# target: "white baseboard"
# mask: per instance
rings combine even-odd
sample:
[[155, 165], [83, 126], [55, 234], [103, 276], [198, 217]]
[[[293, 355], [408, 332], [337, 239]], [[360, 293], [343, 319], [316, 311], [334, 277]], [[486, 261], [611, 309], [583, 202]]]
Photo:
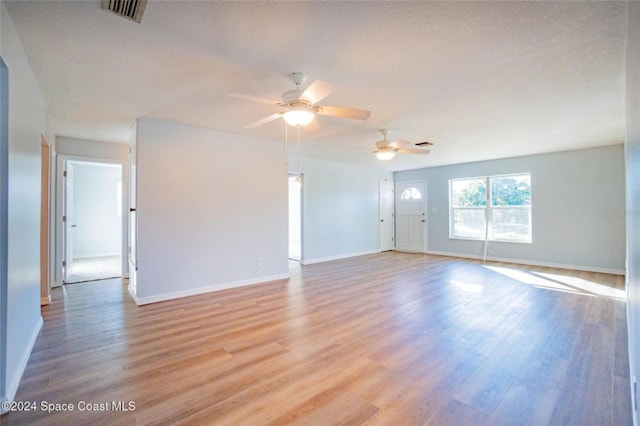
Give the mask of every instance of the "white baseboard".
[[[519, 259], [506, 258], [487, 256], [487, 261], [492, 261], [526, 265], [547, 267], [563, 269], [602, 273], [620, 275], [625, 275], [626, 271], [620, 269], [604, 268], [581, 265], [560, 264], [548, 262], [534, 261]], [[427, 254], [439, 255], [451, 257], [455, 257], [479, 260], [483, 260], [483, 256], [466, 254], [451, 252], [434, 251], [430, 250]]]
[[139, 303], [139, 300], [132, 286], [131, 282], [129, 282], [127, 286], [128, 291], [130, 295], [136, 304], [137, 305], [141, 305], [141, 303]]
[[380, 250], [370, 250], [372, 251], [367, 251], [351, 253], [340, 255], [322, 258], [310, 259], [301, 260], [301, 264], [306, 265], [331, 261], [360, 256], [380, 253]]
[[393, 251], [404, 253], [415, 254], [427, 254], [431, 252], [413, 251], [401, 249], [395, 248], [394, 247]]
[[[20, 359], [16, 368], [16, 372], [11, 383], [7, 383], [6, 394], [3, 400], [14, 401], [21, 379], [23, 375], [32, 351], [39, 333], [43, 325], [43, 318], [40, 316], [37, 324], [32, 333], [27, 346]], [[0, 410], [0, 414], [4, 414], [5, 410]]]
[[83, 255], [78, 255], [74, 256], [74, 260], [79, 259], [95, 258], [104, 257], [110, 257], [119, 256], [122, 254], [119, 252], [110, 252], [108, 253], [89, 254]]
[[140, 297], [134, 294], [129, 287], [129, 292], [137, 305], [142, 305], [181, 298], [201, 294], [222, 290], [251, 285], [274, 281], [283, 280], [290, 278], [289, 272], [285, 274], [259, 277], [257, 278], [232, 282], [216, 284], [209, 286], [168, 293], [147, 297]]

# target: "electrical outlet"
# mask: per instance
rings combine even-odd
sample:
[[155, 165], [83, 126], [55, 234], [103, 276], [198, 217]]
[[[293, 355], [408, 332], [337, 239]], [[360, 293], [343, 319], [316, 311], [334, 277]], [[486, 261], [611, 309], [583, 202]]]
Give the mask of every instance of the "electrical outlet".
[[257, 261], [257, 266], [259, 267], [263, 266], [264, 262], [262, 258], [258, 258]]

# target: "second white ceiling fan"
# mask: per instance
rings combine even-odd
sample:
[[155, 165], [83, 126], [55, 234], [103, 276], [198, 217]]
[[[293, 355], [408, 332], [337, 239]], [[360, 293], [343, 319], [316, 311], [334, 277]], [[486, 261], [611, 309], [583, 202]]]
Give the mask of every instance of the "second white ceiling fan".
[[391, 141], [387, 139], [388, 129], [380, 129], [383, 139], [375, 143], [376, 148], [373, 152], [377, 158], [384, 161], [389, 160], [395, 157], [396, 153], [425, 154], [429, 154], [430, 150], [417, 147], [433, 145], [433, 143], [427, 141], [416, 143], [412, 143], [405, 140], [399, 140]]
[[284, 110], [256, 121], [246, 126], [248, 128], [254, 128], [282, 117], [287, 123], [293, 126], [304, 126], [310, 123], [316, 115], [320, 115], [351, 119], [366, 120], [370, 117], [370, 111], [346, 107], [318, 105], [320, 101], [330, 95], [336, 89], [333, 85], [325, 81], [315, 80], [302, 92], [300, 88], [306, 80], [306, 76], [299, 72], [290, 73], [290, 77], [297, 89], [287, 91], [282, 94], [282, 100], [278, 101], [244, 94], [232, 93], [227, 96], [235, 98], [281, 106]]

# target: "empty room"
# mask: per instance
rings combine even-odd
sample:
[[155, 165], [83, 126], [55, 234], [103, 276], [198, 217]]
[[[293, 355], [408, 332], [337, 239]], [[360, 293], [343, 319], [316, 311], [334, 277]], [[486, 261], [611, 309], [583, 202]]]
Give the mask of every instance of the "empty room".
[[451, 425], [639, 425], [637, 386], [640, 358], [640, 2], [485, 1], [166, 1], [147, 0], [32, 1], [0, 0], [0, 424]]

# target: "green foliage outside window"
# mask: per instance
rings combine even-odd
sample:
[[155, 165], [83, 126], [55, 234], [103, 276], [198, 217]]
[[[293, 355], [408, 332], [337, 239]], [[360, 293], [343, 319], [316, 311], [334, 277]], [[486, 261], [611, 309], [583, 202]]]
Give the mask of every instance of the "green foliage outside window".
[[[531, 189], [529, 176], [518, 176], [514, 177], [499, 177], [490, 179], [491, 189], [491, 206], [529, 206], [531, 203]], [[454, 207], [484, 207], [486, 204], [486, 179], [472, 179], [466, 180], [454, 181], [452, 189], [453, 203]]]
[[453, 205], [456, 207], [484, 207], [486, 204], [486, 187], [484, 179], [478, 179], [476, 180], [470, 180], [454, 181], [452, 189], [453, 199]]
[[525, 177], [507, 177], [491, 178], [491, 201], [493, 206], [527, 206], [531, 204], [531, 193], [530, 180], [529, 175]]

